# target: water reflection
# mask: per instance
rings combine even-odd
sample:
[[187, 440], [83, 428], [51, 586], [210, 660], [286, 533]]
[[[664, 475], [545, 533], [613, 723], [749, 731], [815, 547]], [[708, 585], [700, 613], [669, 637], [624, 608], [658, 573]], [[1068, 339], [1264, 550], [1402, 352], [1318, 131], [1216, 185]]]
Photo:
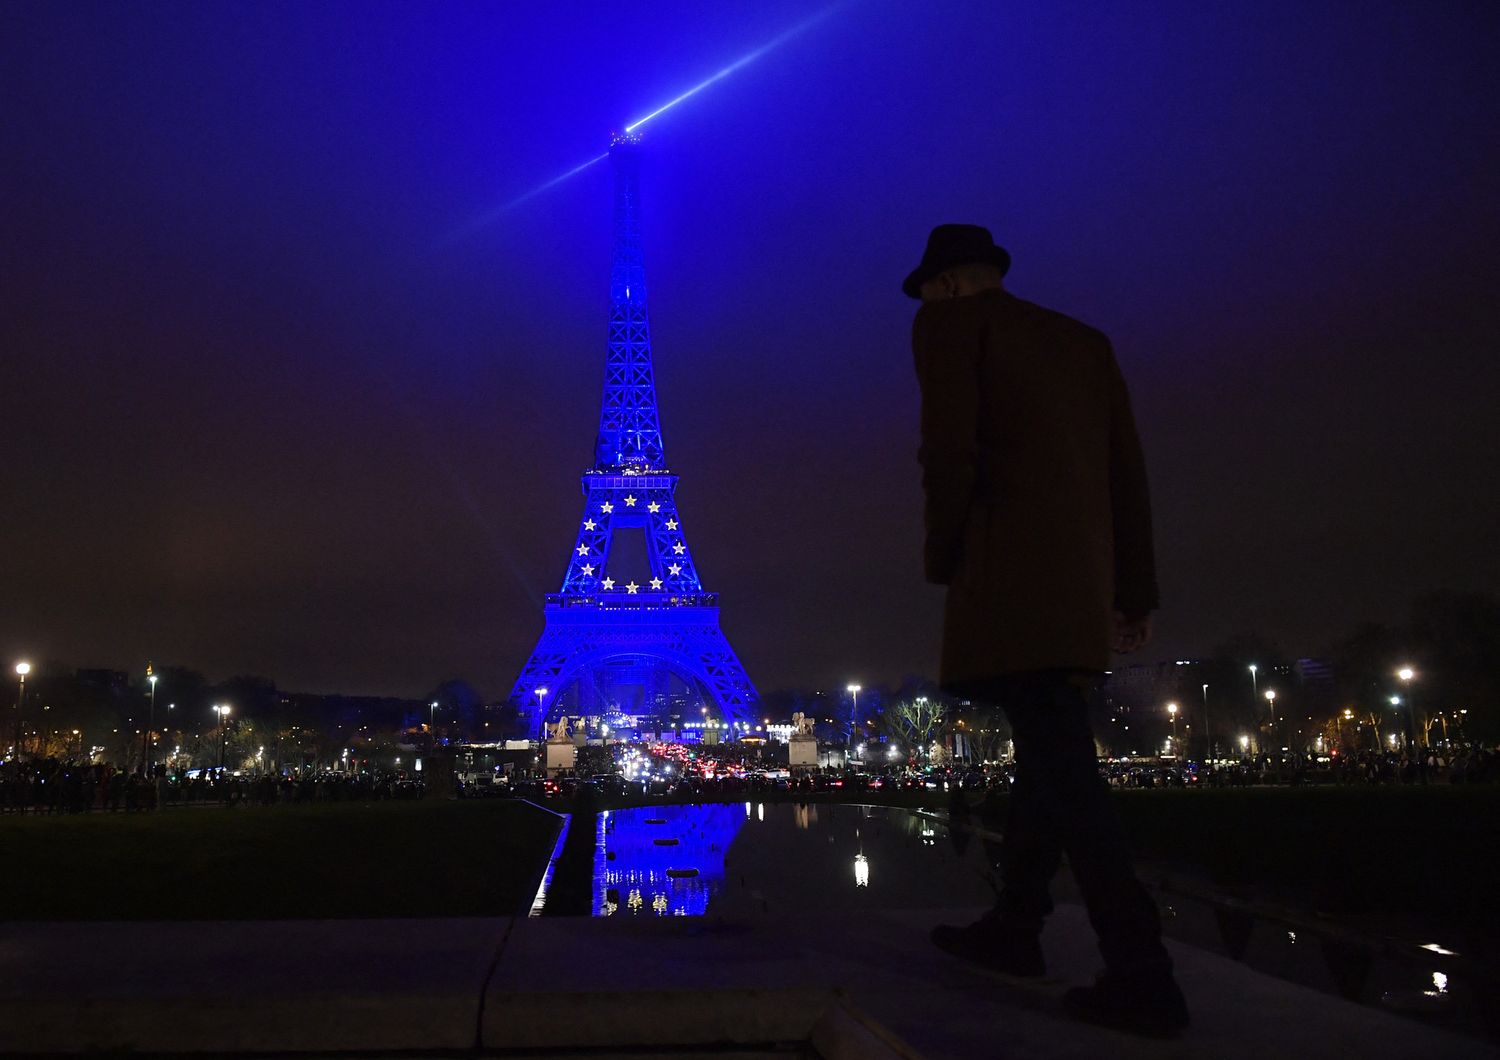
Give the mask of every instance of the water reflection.
[[654, 915], [699, 916], [705, 913], [710, 896], [723, 885], [725, 853], [746, 821], [732, 805], [652, 807], [648, 810], [606, 811], [598, 815], [595, 857], [593, 915], [610, 916], [621, 912], [640, 916], [648, 905]]
[[809, 908], [985, 907], [995, 900], [992, 873], [978, 844], [966, 853], [943, 824], [902, 809], [810, 803], [779, 805], [749, 802], [732, 804], [641, 808], [599, 814], [591, 905], [595, 916], [698, 916], [711, 911], [734, 919]]

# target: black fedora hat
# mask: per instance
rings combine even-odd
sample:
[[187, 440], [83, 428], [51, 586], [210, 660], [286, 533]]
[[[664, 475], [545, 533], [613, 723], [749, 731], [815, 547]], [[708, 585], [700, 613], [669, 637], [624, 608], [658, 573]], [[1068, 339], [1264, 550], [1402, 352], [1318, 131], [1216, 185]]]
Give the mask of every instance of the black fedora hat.
[[1003, 275], [1010, 268], [1011, 258], [1005, 249], [996, 245], [989, 230], [981, 226], [965, 224], [942, 224], [931, 230], [920, 265], [904, 279], [902, 291], [911, 298], [919, 298], [921, 285], [952, 266], [977, 263], [997, 266]]

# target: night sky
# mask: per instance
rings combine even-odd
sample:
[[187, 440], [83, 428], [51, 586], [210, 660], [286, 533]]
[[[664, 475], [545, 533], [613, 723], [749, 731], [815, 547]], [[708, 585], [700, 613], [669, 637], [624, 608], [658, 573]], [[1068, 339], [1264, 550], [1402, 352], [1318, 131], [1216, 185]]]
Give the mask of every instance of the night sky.
[[[856, 0], [644, 128], [644, 238], [663, 426], [688, 540], [732, 642], [761, 689], [886, 681], [935, 671], [941, 592], [922, 583], [911, 304], [898, 289], [936, 222], [983, 222], [1014, 255], [1009, 288], [1108, 331], [1133, 389], [1155, 492], [1163, 606], [1150, 659], [1199, 655], [1238, 630], [1258, 630], [1297, 654], [1316, 654], [1360, 619], [1399, 619], [1418, 592], [1500, 586], [1499, 8], [1493, 3], [1082, 4]], [[542, 628], [541, 596], [558, 590], [582, 508], [578, 474], [590, 463], [602, 380], [610, 246], [610, 172], [600, 164], [507, 212], [498, 207], [604, 149], [607, 135], [807, 17], [806, 4], [11, 3], [0, 12], [0, 653], [93, 666], [193, 665], [215, 678], [254, 671], [296, 690], [413, 695], [456, 675], [501, 698]]]

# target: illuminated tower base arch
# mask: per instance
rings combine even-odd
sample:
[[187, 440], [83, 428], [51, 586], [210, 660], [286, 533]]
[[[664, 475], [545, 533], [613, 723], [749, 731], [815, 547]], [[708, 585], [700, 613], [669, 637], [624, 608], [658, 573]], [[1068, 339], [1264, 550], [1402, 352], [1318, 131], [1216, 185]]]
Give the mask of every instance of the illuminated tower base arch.
[[[678, 479], [666, 466], [654, 383], [639, 216], [638, 136], [616, 135], [609, 150], [615, 177], [614, 238], [609, 334], [604, 390], [594, 466], [583, 475], [584, 513], [560, 593], [546, 597], [544, 632], [512, 689], [512, 701], [528, 711], [533, 737], [568, 687], [616, 659], [646, 660], [702, 689], [727, 722], [750, 723], [756, 712], [757, 692], [720, 627], [718, 596], [703, 589], [674, 500]], [[611, 560], [616, 531], [639, 529], [645, 541], [649, 573], [616, 575]]]

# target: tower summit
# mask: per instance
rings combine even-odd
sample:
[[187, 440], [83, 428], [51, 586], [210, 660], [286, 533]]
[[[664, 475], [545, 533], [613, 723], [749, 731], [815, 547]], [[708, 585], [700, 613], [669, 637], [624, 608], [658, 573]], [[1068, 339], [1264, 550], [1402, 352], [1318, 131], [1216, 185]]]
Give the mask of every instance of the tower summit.
[[594, 467], [595, 471], [640, 471], [665, 469], [664, 450], [655, 390], [640, 222], [639, 133], [613, 134], [609, 152], [615, 180], [609, 326], [604, 388]]
[[[628, 133], [613, 136], [609, 152], [614, 176], [613, 254], [604, 385], [593, 466], [582, 475], [585, 510], [559, 593], [546, 597], [544, 633], [513, 687], [511, 701], [529, 710], [532, 735], [569, 694], [578, 713], [664, 714], [664, 703], [691, 701], [690, 717], [711, 704], [726, 722], [750, 725], [758, 695], [719, 626], [718, 595], [704, 591], [675, 504], [676, 477], [666, 467], [653, 369], [640, 224], [640, 136]], [[633, 569], [626, 554], [633, 542], [644, 541], [645, 563]]]

